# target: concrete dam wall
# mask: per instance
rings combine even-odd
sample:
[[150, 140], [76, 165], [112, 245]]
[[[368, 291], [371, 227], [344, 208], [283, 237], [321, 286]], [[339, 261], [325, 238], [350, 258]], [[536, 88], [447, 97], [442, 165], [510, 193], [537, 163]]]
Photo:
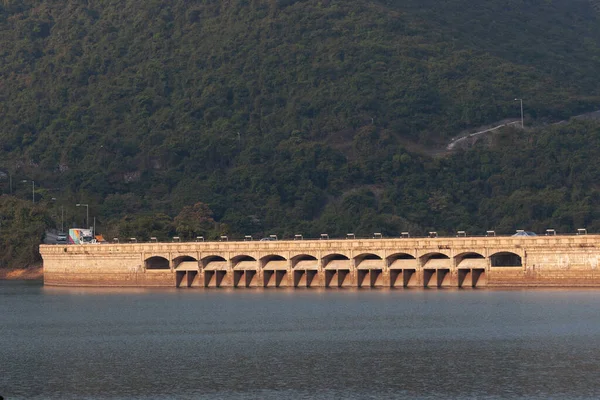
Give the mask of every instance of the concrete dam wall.
[[483, 287], [573, 287], [600, 286], [600, 235], [557, 236], [528, 237], [483, 237], [326, 240], [215, 242], [60, 245], [40, 245], [44, 268], [44, 284], [49, 285], [78, 286], [180, 287], [203, 288], [230, 287], [242, 288], [259, 287], [352, 287], [433, 288], [456, 287], [464, 288]]

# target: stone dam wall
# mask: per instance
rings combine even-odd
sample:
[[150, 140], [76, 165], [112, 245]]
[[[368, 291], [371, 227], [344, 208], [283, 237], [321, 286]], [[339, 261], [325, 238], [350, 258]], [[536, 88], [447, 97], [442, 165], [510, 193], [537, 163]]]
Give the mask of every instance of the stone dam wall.
[[40, 245], [44, 268], [44, 281], [45, 285], [81, 286], [176, 287], [205, 288], [228, 287], [246, 288], [257, 287], [358, 287], [433, 288], [456, 287], [600, 287], [600, 235], [558, 236], [528, 237], [471, 237], [451, 238], [324, 240], [219, 242], [107, 244], [71, 245]]

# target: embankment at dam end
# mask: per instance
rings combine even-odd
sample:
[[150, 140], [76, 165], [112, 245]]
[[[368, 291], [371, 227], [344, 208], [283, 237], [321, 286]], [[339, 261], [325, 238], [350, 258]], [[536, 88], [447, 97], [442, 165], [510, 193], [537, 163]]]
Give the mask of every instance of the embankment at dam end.
[[262, 287], [347, 287], [434, 288], [457, 287], [463, 288], [490, 287], [600, 287], [600, 272], [598, 268], [600, 260], [600, 235], [564, 235], [530, 237], [482, 237], [271, 241], [142, 243], [67, 245], [41, 245], [40, 249], [43, 259], [45, 284], [69, 286], [187, 287], [196, 288], [233, 287], [239, 288]]
[[43, 280], [43, 269], [41, 265], [40, 265], [23, 268], [9, 269], [0, 269], [0, 280]]

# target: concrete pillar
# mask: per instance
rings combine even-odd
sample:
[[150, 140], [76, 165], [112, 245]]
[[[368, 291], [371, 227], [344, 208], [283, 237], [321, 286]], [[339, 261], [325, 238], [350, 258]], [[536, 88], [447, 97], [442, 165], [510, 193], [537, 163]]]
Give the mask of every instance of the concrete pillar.
[[367, 270], [357, 270], [356, 286], [360, 288], [366, 286], [367, 282], [367, 278], [369, 274], [369, 271]]
[[292, 272], [292, 278], [293, 280], [292, 287], [302, 287], [302, 286], [306, 287], [306, 276], [305, 271], [299, 270], [295, 270], [293, 271]]
[[187, 274], [187, 287], [192, 287], [193, 284], [195, 279], [197, 278], [198, 272], [199, 271], [187, 271], [186, 276]]
[[425, 279], [423, 267], [422, 260], [417, 249], [415, 249], [415, 257], [417, 264], [417, 269], [415, 272], [418, 286], [422, 287], [426, 286], [424, 281]]
[[224, 271], [218, 270], [220, 271], [216, 271], [216, 278], [217, 287], [231, 287], [233, 282], [233, 276], [232, 271]]
[[487, 286], [487, 274], [485, 270], [483, 269], [476, 269], [472, 270], [472, 287], [482, 287]]
[[452, 268], [448, 270], [445, 270], [445, 275], [442, 279], [442, 283], [439, 287], [457, 287], [457, 270], [453, 268]]
[[306, 285], [308, 287], [321, 287], [323, 286], [324, 278], [324, 272], [320, 271], [311, 270], [307, 270], [305, 271]]
[[[347, 275], [342, 286], [347, 286], [356, 287], [357, 285], [357, 272], [356, 268], [353, 269], [348, 271], [347, 274]], [[345, 281], [348, 281], [348, 285], [345, 284]]]
[[[326, 273], [324, 269], [322, 256], [320, 250], [318, 253], [317, 264], [317, 266], [318, 272], [315, 277], [316, 281], [311, 283], [311, 286], [320, 287], [325, 287], [327, 286], [326, 281]], [[308, 275], [308, 270], [307, 273]]]
[[328, 287], [332, 286], [333, 283], [334, 285], [335, 270], [324, 270], [323, 274], [324, 276], [324, 287]]
[[250, 270], [245, 270], [244, 273], [244, 278], [245, 283], [244, 287], [246, 287], [246, 288], [259, 286], [260, 278], [259, 272], [258, 271]]
[[370, 285], [371, 288], [382, 286], [383, 281], [382, 276], [384, 271], [375, 269], [369, 271]]
[[404, 271], [400, 270], [395, 269], [397, 270], [388, 270], [388, 287], [403, 287], [403, 272]]
[[279, 271], [275, 271], [275, 280], [276, 278], [275, 285], [277, 287], [287, 287], [288, 280], [287, 276], [289, 275], [288, 271], [282, 270], [277, 270]]
[[431, 269], [422, 269], [423, 273], [422, 274], [423, 278], [422, 285], [425, 288], [429, 288], [436, 285], [436, 277], [435, 270]]
[[205, 287], [205, 278], [204, 271], [203, 269], [199, 269], [197, 276], [196, 281], [194, 285], [195, 286], [201, 287]]
[[273, 285], [271, 286], [276, 286], [274, 278], [274, 272], [276, 271], [267, 271], [263, 270], [263, 277], [261, 281], [261, 286], [264, 287], [269, 287], [269, 284]]
[[459, 269], [457, 273], [457, 286], [460, 288], [465, 288], [472, 287], [472, 277], [471, 270], [467, 269]]
[[182, 285], [186, 276], [186, 271], [175, 271], [175, 275], [174, 273], [175, 279], [175, 287], [178, 288]]
[[260, 259], [259, 258], [256, 262], [257, 269], [256, 272], [256, 279], [257, 281], [256, 286], [263, 286], [259, 283], [262, 282], [263, 282], [263, 269], [261, 265]]
[[423, 287], [423, 281], [422, 276], [423, 270], [420, 271], [415, 269], [404, 269], [401, 273], [401, 278], [399, 277], [400, 282], [396, 281], [396, 287], [402, 287], [406, 288], [411, 287]]
[[292, 266], [292, 260], [288, 251], [287, 266], [287, 281], [286, 286], [289, 287], [294, 287], [294, 278], [293, 276], [294, 274]]

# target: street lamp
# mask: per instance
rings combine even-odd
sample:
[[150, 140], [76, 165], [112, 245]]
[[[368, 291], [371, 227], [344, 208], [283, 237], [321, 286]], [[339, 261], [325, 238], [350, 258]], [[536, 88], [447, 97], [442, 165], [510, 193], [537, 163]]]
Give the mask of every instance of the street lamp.
[[[35, 184], [34, 180], [31, 180], [32, 184], [32, 202], [35, 203]], [[24, 180], [20, 181], [23, 183], [29, 182], [28, 180]]]
[[76, 204], [76, 207], [85, 206], [86, 208], [86, 224], [88, 225], [87, 227], [89, 228], [89, 205], [87, 204], [78, 204], [80, 203]]
[[521, 113], [521, 121], [522, 127], [524, 130], [524, 122], [523, 105], [523, 100], [518, 98], [515, 98], [514, 101], [520, 101]]

